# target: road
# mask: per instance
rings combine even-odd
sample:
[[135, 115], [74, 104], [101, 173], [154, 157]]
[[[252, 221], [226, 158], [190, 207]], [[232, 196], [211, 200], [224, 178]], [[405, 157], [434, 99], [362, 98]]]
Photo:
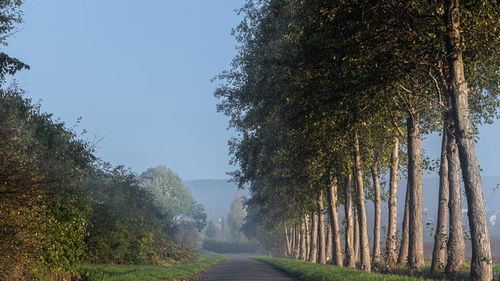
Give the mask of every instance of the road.
[[219, 280], [254, 281], [272, 280], [273, 281], [301, 281], [286, 273], [264, 262], [241, 256], [233, 256], [231, 259], [214, 266], [208, 270], [200, 274], [200, 280], [208, 280], [206, 281]]

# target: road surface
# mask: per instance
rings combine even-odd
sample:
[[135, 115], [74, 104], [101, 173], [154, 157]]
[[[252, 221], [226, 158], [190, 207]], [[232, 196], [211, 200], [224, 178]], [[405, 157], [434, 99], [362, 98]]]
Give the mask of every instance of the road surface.
[[234, 256], [229, 260], [225, 261], [217, 265], [215, 265], [208, 270], [200, 274], [200, 280], [212, 281], [218, 280], [257, 281], [269, 280], [276, 281], [301, 281], [286, 273], [277, 269], [271, 265], [264, 262], [241, 256]]

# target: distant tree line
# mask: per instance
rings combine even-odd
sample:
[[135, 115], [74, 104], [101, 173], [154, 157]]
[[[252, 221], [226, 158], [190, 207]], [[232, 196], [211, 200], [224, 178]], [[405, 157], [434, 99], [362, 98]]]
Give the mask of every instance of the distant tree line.
[[[257, 237], [272, 253], [325, 264], [328, 258], [334, 263], [371, 272], [373, 265], [381, 265], [388, 271], [405, 264], [411, 273], [417, 273], [424, 266], [423, 243], [423, 170], [433, 165], [422, 153], [421, 138], [432, 132], [441, 132], [440, 190], [432, 268], [434, 274], [445, 274], [451, 278], [463, 268], [465, 260], [461, 202], [466, 201], [472, 247], [470, 279], [492, 281], [492, 260], [480, 172], [475, 150], [475, 135], [480, 124], [492, 122], [497, 115], [500, 69], [500, 50], [499, 7], [497, 1], [426, 1], [320, 1], [248, 0], [239, 12], [244, 18], [234, 31], [239, 47], [231, 68], [217, 76], [222, 83], [214, 93], [220, 100], [218, 110], [230, 117], [229, 125], [239, 133], [230, 143], [231, 161], [239, 166], [231, 175], [240, 187], [250, 186], [251, 196], [247, 201], [248, 213], [243, 229], [248, 237]], [[386, 237], [381, 236], [381, 207], [383, 196], [380, 174], [389, 174], [387, 201], [389, 212]], [[397, 198], [398, 180], [402, 173], [407, 176], [404, 220], [397, 222]], [[366, 200], [374, 201], [375, 213], [366, 214]], [[340, 204], [344, 207], [345, 220], [340, 222], [337, 215]], [[460, 175], [465, 186], [465, 199], [460, 192]], [[373, 244], [370, 251], [368, 231], [373, 231]], [[374, 230], [367, 229], [367, 221], [374, 219]]]
[[[149, 169], [139, 176], [120, 166], [112, 167], [94, 156], [94, 144], [82, 139], [73, 128], [69, 128], [50, 114], [41, 112], [40, 107], [25, 96], [23, 90], [14, 83], [7, 85], [7, 77], [29, 66], [2, 52], [0, 57], [0, 280], [46, 280], [61, 273], [69, 275], [75, 272], [79, 263], [156, 264], [172, 264], [190, 261], [197, 255], [193, 248], [198, 232], [205, 227], [206, 215], [202, 206], [195, 201], [178, 176], [164, 166]], [[14, 31], [16, 24], [21, 22], [20, 1], [0, 1], [0, 44], [6, 45], [5, 39]]]

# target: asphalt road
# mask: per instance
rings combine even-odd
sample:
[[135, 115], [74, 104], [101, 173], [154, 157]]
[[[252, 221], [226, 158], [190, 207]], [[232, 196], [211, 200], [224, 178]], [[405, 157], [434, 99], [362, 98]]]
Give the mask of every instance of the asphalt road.
[[210, 281], [215, 280], [227, 280], [250, 281], [262, 281], [266, 280], [279, 281], [301, 281], [286, 273], [264, 262], [241, 256], [234, 256], [229, 260], [225, 261], [217, 265], [215, 265], [208, 270], [200, 274], [200, 280], [206, 280]]

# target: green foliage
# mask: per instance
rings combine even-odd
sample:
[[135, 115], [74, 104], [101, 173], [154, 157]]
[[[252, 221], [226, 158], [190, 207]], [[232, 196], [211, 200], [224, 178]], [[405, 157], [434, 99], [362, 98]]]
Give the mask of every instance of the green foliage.
[[217, 230], [215, 224], [214, 225], [213, 221], [210, 221], [205, 231], [207, 237], [212, 239], [216, 237], [217, 233]]
[[[285, 246], [280, 235], [276, 230], [284, 224], [294, 225], [316, 208], [315, 198], [335, 180], [340, 183], [352, 170], [353, 134], [359, 136], [362, 174], [367, 186], [372, 186], [368, 174], [375, 162], [382, 174], [390, 167], [391, 151], [396, 137], [402, 147], [401, 163], [412, 160], [405, 153], [417, 153], [406, 148], [404, 123], [415, 116], [423, 136], [441, 128], [443, 114], [451, 109], [448, 102], [451, 71], [448, 66], [442, 1], [319, 1], [247, 0], [239, 12], [244, 18], [233, 31], [239, 46], [230, 69], [216, 76], [222, 83], [213, 94], [221, 100], [216, 109], [230, 118], [229, 125], [239, 133], [229, 144], [230, 162], [238, 167], [231, 175], [240, 188], [249, 187], [252, 196], [245, 201], [251, 220], [247, 219], [244, 228], [247, 235], [258, 240], [270, 250]], [[461, 1], [460, 14], [466, 76], [470, 91], [469, 100], [473, 123], [490, 122], [497, 115], [499, 66], [498, 5], [486, 0], [478, 1]], [[423, 168], [432, 168], [432, 162], [425, 160]], [[366, 190], [367, 198], [373, 199], [373, 192]], [[343, 201], [342, 191], [338, 193], [339, 204]]]
[[189, 219], [194, 222], [199, 231], [205, 227], [206, 223], [206, 215], [203, 206], [195, 201], [188, 189], [183, 185], [180, 177], [165, 166], [161, 165], [157, 167], [149, 169], [140, 175], [141, 185], [155, 196], [155, 203], [166, 218], [173, 223], [185, 219]]
[[232, 235], [233, 239], [241, 240], [243, 238], [242, 233], [242, 227], [247, 213], [245, 208], [243, 205], [243, 200], [238, 194], [232, 202], [231, 201], [230, 210], [227, 216], [227, 224]]
[[89, 235], [86, 240], [89, 254], [87, 261], [94, 263], [147, 264], [161, 264], [175, 262], [188, 262], [196, 256], [192, 249], [194, 245], [182, 242], [185, 246], [175, 243], [173, 230], [182, 231], [179, 236], [190, 240], [197, 240], [188, 234], [193, 233], [194, 226], [190, 227], [190, 223], [184, 223], [181, 227], [173, 225], [168, 216], [160, 207], [159, 198], [142, 185], [139, 178], [134, 174], [120, 166], [112, 169], [104, 164], [104, 167], [94, 173], [85, 183], [94, 203], [93, 208], [93, 213], [90, 220]]
[[139, 281], [146, 280], [150, 281], [179, 280], [188, 280], [197, 279], [196, 273], [200, 272], [215, 264], [219, 263], [227, 258], [214, 255], [204, 254], [193, 262], [186, 264], [173, 266], [131, 265], [113, 265], [109, 264], [105, 265], [85, 264], [81, 265], [81, 281]]
[[98, 165], [90, 144], [77, 138], [77, 134], [62, 123], [53, 120], [52, 115], [40, 112], [39, 107], [24, 97], [21, 89], [14, 87], [0, 91], [0, 197], [0, 280], [26, 280], [43, 278], [55, 272], [74, 272], [77, 264], [84, 259], [91, 262], [138, 264], [165, 264], [189, 262], [196, 257], [193, 241], [197, 240], [198, 229], [204, 226], [205, 214], [185, 188], [170, 194], [169, 202], [179, 202], [181, 213], [175, 213], [175, 222], [170, 214], [160, 208], [160, 199], [144, 188], [137, 176], [121, 167], [111, 168], [108, 164]]
[[94, 159], [90, 145], [78, 139], [77, 134], [62, 123], [53, 120], [50, 114], [41, 113], [38, 106], [32, 104], [31, 100], [23, 98], [23, 91], [15, 87], [0, 91], [0, 173], [0, 230], [0, 279], [5, 280], [12, 278], [28, 279], [45, 275], [51, 270], [72, 270], [85, 253], [84, 238], [86, 234], [87, 217], [90, 211], [89, 201], [81, 182], [82, 177], [91, 170]]
[[153, 195], [141, 187], [135, 175], [120, 166], [112, 169], [105, 165], [102, 169], [98, 170], [90, 177], [86, 179], [85, 184], [93, 200], [93, 213], [90, 219], [89, 235], [86, 240], [88, 247], [88, 261], [96, 263], [118, 263], [131, 264], [135, 263], [142, 264], [157, 262], [161, 255], [162, 245], [167, 241], [163, 231], [165, 224], [157, 208], [155, 208]]
[[253, 241], [231, 240], [229, 241], [225, 240], [205, 239], [202, 244], [202, 249], [218, 253], [256, 253], [259, 249], [259, 244]]

